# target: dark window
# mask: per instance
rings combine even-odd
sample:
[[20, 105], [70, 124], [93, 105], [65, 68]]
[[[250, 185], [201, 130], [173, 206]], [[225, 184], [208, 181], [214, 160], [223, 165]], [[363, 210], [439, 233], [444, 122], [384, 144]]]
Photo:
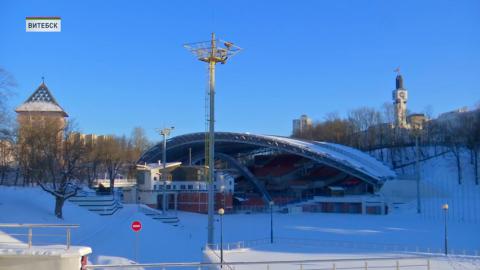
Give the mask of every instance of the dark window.
[[138, 174], [137, 172], [137, 184], [141, 184], [139, 185], [145, 184], [144, 178], [145, 180], [145, 174], [143, 172], [139, 172]]

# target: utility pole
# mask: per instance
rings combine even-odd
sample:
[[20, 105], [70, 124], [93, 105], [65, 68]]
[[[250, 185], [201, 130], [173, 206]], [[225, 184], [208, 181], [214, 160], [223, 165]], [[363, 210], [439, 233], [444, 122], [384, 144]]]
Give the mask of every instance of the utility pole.
[[223, 268], [223, 216], [225, 212], [226, 211], [222, 208], [221, 207], [218, 211], [218, 213], [220, 216], [220, 250], [221, 254], [220, 258], [221, 268]]
[[162, 208], [163, 214], [166, 214], [166, 212], [168, 208], [166, 206], [167, 202], [166, 193], [166, 184], [167, 180], [166, 165], [167, 160], [166, 159], [166, 144], [167, 138], [174, 129], [173, 125], [172, 127], [168, 128], [158, 129], [157, 130], [158, 133], [163, 136], [163, 144], [162, 163], [162, 173], [163, 187], [162, 204]]
[[419, 141], [419, 133], [417, 130], [415, 136], [416, 157], [416, 178], [417, 198], [417, 213], [420, 214], [421, 212], [421, 200], [420, 195], [421, 197], [420, 190], [420, 160]]
[[190, 150], [192, 150], [190, 146], [189, 151], [189, 166], [192, 166], [192, 151]]
[[206, 173], [206, 178], [208, 186], [208, 228], [207, 245], [212, 245], [214, 241], [214, 160], [214, 150], [215, 140], [214, 136], [215, 114], [214, 108], [215, 86], [215, 68], [217, 63], [225, 64], [228, 58], [233, 56], [242, 49], [230, 42], [227, 42], [216, 39], [214, 33], [212, 33], [210, 41], [187, 44], [183, 46], [190, 51], [201, 61], [208, 63], [209, 71], [209, 112], [207, 118], [209, 128], [205, 143], [206, 145], [206, 156], [205, 164], [208, 169], [208, 173]]
[[270, 209], [270, 241], [272, 245], [273, 243], [273, 210], [274, 202], [272, 199], [269, 203]]
[[448, 242], [447, 225], [447, 216], [449, 205], [445, 203], [446, 204], [442, 205], [442, 209], [444, 210], [444, 253], [446, 257], [448, 254]]

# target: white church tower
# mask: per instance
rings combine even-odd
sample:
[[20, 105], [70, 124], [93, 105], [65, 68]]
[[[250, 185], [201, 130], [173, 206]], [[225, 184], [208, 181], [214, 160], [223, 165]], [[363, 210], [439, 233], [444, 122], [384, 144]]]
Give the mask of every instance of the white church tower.
[[406, 103], [407, 105], [408, 94], [407, 90], [403, 87], [403, 78], [398, 69], [396, 70], [398, 74], [396, 78], [396, 89], [392, 91], [393, 102], [395, 109], [395, 126], [401, 128], [408, 128], [407, 119], [407, 110]]

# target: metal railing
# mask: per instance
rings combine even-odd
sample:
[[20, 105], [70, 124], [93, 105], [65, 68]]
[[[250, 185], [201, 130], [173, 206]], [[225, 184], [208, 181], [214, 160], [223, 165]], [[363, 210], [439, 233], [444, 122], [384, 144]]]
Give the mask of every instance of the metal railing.
[[[65, 241], [66, 249], [69, 249], [71, 245], [71, 229], [75, 229], [80, 226], [77, 224], [12, 224], [0, 224], [0, 234], [4, 234], [8, 236], [18, 237], [22, 237], [26, 236], [27, 243], [22, 242], [17, 240], [13, 241], [0, 242], [0, 246], [2, 245], [15, 246], [26, 246], [30, 249], [33, 245], [33, 238], [34, 236], [33, 229], [44, 229], [49, 228], [62, 229], [66, 229], [65, 234], [51, 234], [41, 233], [35, 234], [35, 236], [48, 237], [52, 237], [65, 236]], [[2, 230], [1, 229], [16, 229], [14, 228], [26, 229], [28, 233], [7, 233]]]
[[[350, 269], [354, 270], [383, 269], [393, 269], [398, 270], [406, 268], [409, 269], [422, 269], [431, 270], [431, 262], [429, 257], [417, 257], [411, 256], [409, 257], [377, 257], [358, 259], [328, 259], [304, 260], [261, 261], [247, 262], [248, 261], [234, 262], [228, 262], [228, 269], [235, 269], [243, 266], [246, 269], [259, 268], [268, 270], [278, 268], [282, 269], [301, 270], [329, 270]], [[86, 265], [84, 269], [106, 269], [111, 268], [115, 269], [150, 268], [155, 268], [164, 270], [168, 268], [194, 269], [198, 270], [207, 269], [219, 269], [223, 266], [227, 266], [227, 263], [199, 262], [184, 262], [182, 263], [157, 263], [123, 264], [112, 264]]]
[[[274, 242], [278, 244], [298, 245], [305, 246], [311, 246], [343, 249], [365, 250], [372, 251], [394, 252], [407, 253], [411, 253], [435, 255], [444, 253], [443, 248], [438, 247], [436, 248], [416, 246], [409, 246], [400, 244], [388, 243], [361, 242], [349, 241], [340, 241], [316, 239], [290, 238], [284, 237], [275, 237]], [[271, 238], [261, 238], [259, 239], [245, 240], [234, 242], [223, 242], [223, 250], [232, 250], [257, 247], [258, 246], [271, 244]], [[476, 257], [480, 257], [480, 250], [456, 249], [452, 248], [448, 250], [450, 255], [471, 256]], [[220, 250], [219, 243], [207, 245], [212, 250]]]
[[225, 259], [221, 257], [222, 256], [215, 251], [219, 251], [218, 250], [210, 249], [207, 245], [204, 251], [205, 252], [209, 252], [214, 255], [216, 260], [217, 259], [220, 263], [220, 268], [223, 268], [224, 265], [227, 269], [228, 270], [235, 270], [234, 267], [230, 266], [230, 264], [229, 263], [225, 261]]

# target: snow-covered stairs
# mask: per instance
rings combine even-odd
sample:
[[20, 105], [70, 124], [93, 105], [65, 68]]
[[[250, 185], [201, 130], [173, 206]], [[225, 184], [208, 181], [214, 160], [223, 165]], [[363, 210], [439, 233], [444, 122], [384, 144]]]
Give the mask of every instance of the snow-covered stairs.
[[123, 208], [122, 204], [117, 201], [113, 195], [98, 195], [94, 193], [84, 193], [73, 197], [67, 200], [81, 207], [83, 207], [102, 216], [107, 215], [112, 215], [116, 213], [119, 209]]
[[144, 205], [140, 205], [139, 207], [139, 211], [153, 219], [161, 221], [162, 223], [169, 224], [177, 227], [180, 221], [178, 217], [176, 216], [165, 215], [160, 211], [149, 207]]

